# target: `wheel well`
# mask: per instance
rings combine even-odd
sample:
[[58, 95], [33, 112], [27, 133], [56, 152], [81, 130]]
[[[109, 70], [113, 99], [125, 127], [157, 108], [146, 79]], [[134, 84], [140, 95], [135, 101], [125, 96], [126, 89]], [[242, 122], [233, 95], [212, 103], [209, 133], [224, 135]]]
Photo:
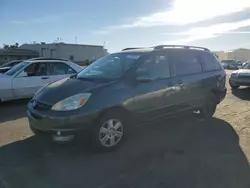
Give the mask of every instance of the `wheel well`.
[[119, 112], [125, 115], [125, 116], [129, 116], [130, 112], [126, 109], [120, 106], [115, 106], [108, 108], [100, 112], [99, 116], [98, 117], [98, 118], [103, 116], [105, 114], [109, 112], [109, 113], [112, 112], [117, 112], [115, 113]]

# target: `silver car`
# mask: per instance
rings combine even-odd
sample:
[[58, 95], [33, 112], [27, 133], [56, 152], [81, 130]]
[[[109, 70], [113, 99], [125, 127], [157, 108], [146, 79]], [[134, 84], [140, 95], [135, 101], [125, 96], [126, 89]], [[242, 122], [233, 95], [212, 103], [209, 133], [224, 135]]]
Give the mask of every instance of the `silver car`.
[[236, 89], [240, 87], [241, 86], [250, 86], [250, 63], [245, 63], [247, 64], [243, 65], [241, 69], [236, 71], [232, 72], [229, 80], [229, 83], [232, 89]]
[[221, 63], [225, 70], [226, 69], [230, 69], [237, 70], [238, 69], [238, 65], [236, 60], [222, 60]]

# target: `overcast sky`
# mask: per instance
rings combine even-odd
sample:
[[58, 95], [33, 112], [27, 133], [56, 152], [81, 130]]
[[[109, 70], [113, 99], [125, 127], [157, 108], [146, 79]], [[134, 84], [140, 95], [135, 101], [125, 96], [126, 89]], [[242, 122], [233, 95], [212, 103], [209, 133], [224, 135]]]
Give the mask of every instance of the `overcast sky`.
[[250, 0], [188, 0], [128, 0], [124, 1], [114, 0], [73, 0], [69, 1], [63, 0], [44, 0], [40, 1], [32, 0], [0, 0], [0, 45], [17, 43], [46, 42], [48, 43], [56, 41], [58, 37], [64, 42], [70, 43], [95, 44], [104, 45], [111, 52], [120, 50], [125, 47], [152, 46], [160, 44], [182, 44], [197, 45], [207, 47], [213, 50], [227, 50], [241, 47], [250, 48]]

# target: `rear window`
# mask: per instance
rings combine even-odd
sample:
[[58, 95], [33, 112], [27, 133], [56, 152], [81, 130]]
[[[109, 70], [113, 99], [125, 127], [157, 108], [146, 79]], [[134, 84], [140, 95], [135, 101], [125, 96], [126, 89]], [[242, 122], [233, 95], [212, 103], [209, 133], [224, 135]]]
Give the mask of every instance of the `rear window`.
[[221, 68], [221, 67], [218, 60], [213, 54], [207, 53], [202, 53], [201, 56], [201, 58], [203, 62], [204, 67], [204, 71], [209, 71], [220, 70]]

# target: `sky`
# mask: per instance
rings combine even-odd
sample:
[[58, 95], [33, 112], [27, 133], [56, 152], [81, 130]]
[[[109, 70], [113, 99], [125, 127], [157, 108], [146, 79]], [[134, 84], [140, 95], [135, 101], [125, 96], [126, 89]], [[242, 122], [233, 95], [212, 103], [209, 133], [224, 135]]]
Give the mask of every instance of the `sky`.
[[237, 48], [250, 48], [250, 0], [143, 0], [73, 0], [69, 1], [63, 0], [0, 0], [0, 47], [4, 44], [24, 43], [43, 42], [50, 43], [58, 41], [68, 43], [88, 44], [99, 45], [105, 45], [109, 52], [115, 52], [127, 47], [142, 47], [153, 46], [163, 44], [176, 44], [195, 45], [207, 47], [213, 50], [223, 50], [227, 51]]

